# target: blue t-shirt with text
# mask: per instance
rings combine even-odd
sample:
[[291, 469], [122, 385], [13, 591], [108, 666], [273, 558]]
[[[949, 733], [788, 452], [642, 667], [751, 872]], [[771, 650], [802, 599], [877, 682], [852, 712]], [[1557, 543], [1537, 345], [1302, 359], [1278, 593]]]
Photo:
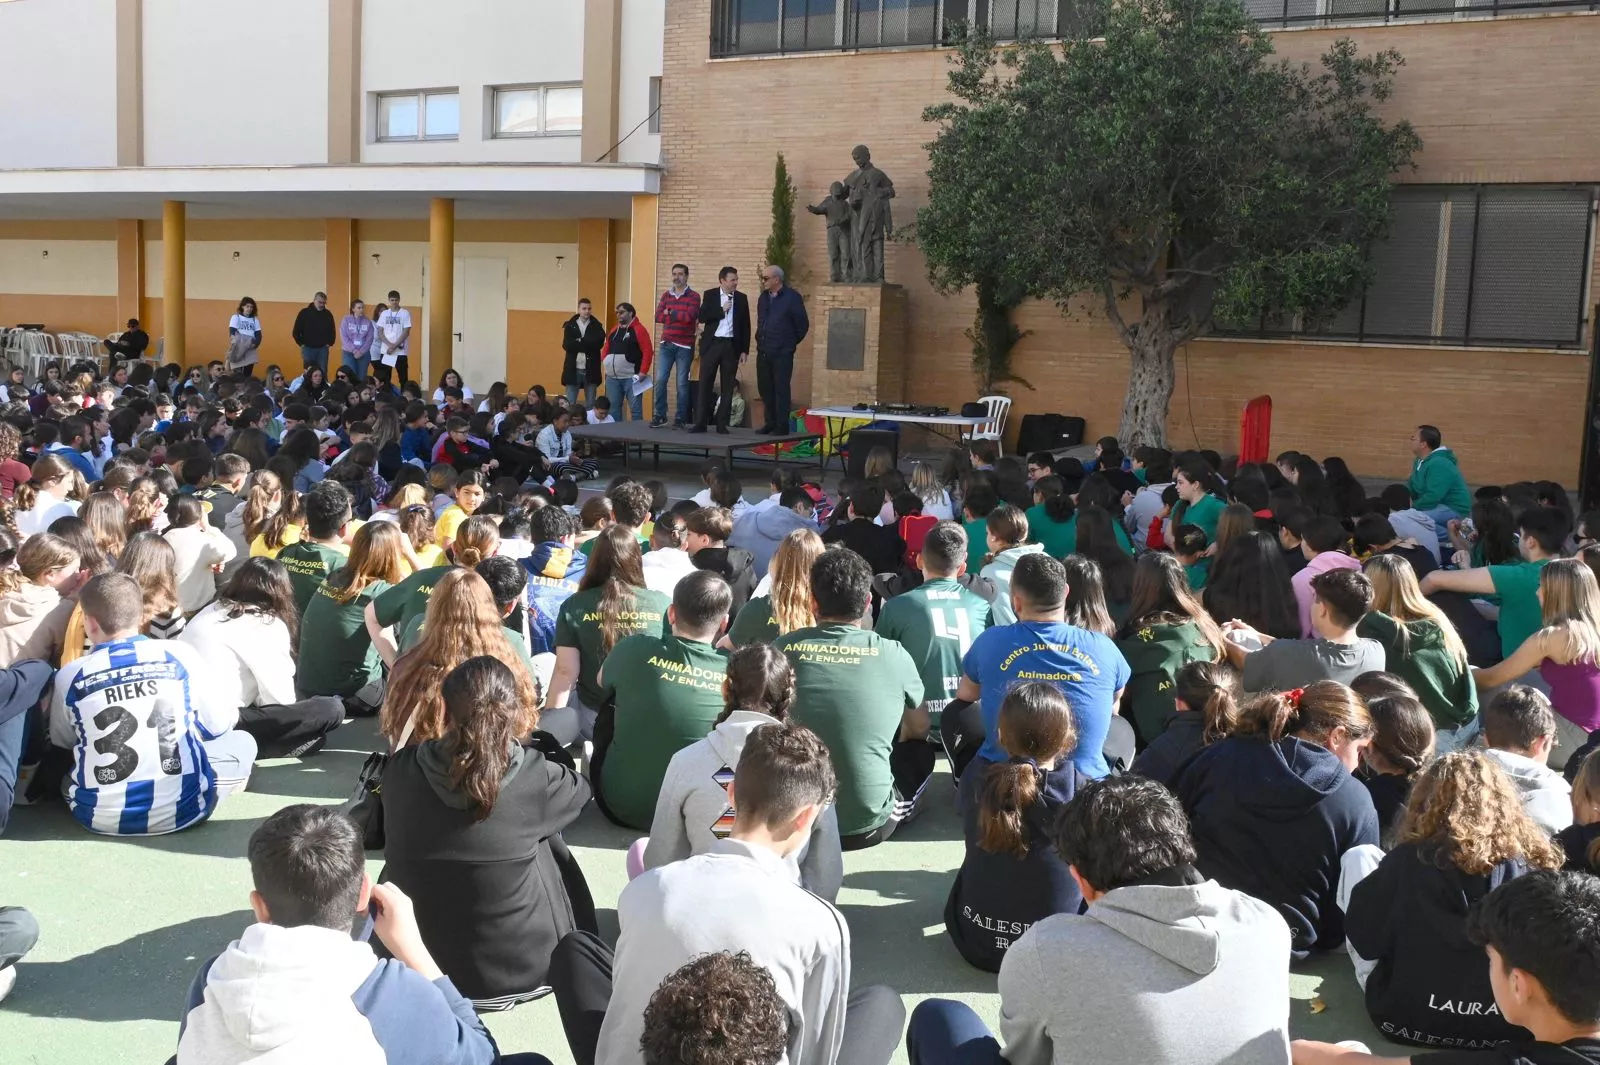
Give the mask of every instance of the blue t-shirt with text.
[[986, 739], [977, 757], [992, 762], [1004, 761], [1010, 756], [1000, 744], [997, 725], [1000, 707], [1007, 691], [1018, 682], [1041, 681], [1052, 683], [1064, 693], [1071, 707], [1078, 736], [1072, 762], [1087, 776], [1098, 779], [1110, 773], [1102, 752], [1112, 716], [1116, 711], [1115, 694], [1127, 684], [1132, 671], [1110, 637], [1061, 622], [1019, 622], [986, 630], [972, 643], [963, 661], [963, 673], [981, 687], [981, 709]]

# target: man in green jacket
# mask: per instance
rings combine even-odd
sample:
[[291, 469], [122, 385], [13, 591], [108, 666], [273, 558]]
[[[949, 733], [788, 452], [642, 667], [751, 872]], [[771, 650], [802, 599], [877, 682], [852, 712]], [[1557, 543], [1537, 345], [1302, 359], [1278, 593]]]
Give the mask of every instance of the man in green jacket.
[[1447, 542], [1449, 521], [1466, 517], [1470, 512], [1472, 499], [1464, 478], [1459, 469], [1455, 452], [1442, 446], [1439, 428], [1431, 425], [1421, 425], [1416, 428], [1412, 441], [1412, 451], [1416, 459], [1407, 485], [1414, 499], [1413, 508], [1428, 514], [1434, 519], [1441, 542]]

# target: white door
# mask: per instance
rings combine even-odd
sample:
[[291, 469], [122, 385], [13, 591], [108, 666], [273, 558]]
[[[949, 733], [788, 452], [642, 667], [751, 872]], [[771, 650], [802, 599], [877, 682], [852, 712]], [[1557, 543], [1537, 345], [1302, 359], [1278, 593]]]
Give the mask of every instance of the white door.
[[[508, 281], [507, 260], [486, 258], [457, 258], [455, 262], [453, 365], [477, 396], [485, 395], [494, 382], [505, 380], [506, 368]], [[444, 371], [442, 366], [434, 370], [435, 379]]]

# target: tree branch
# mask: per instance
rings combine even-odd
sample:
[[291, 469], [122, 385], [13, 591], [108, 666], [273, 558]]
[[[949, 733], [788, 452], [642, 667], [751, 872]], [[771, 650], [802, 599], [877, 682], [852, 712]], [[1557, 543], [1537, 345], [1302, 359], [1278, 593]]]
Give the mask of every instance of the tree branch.
[[1131, 346], [1134, 339], [1132, 332], [1121, 314], [1112, 281], [1108, 276], [1102, 280], [1101, 287], [1102, 295], [1105, 302], [1107, 315], [1124, 343]]

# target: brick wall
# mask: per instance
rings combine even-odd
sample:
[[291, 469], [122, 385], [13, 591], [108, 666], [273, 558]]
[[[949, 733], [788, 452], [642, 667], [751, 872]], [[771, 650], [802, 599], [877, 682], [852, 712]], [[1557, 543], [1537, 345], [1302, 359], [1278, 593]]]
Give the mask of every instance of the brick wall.
[[[687, 262], [697, 287], [713, 284], [720, 265], [736, 265], [751, 292], [770, 223], [771, 174], [776, 151], [784, 152], [802, 204], [820, 202], [830, 183], [851, 171], [850, 148], [861, 141], [896, 184], [894, 224], [909, 222], [927, 194], [925, 143], [934, 135], [920, 111], [943, 97], [949, 52], [930, 50], [709, 61], [709, 0], [666, 0], [663, 91], [663, 176], [657, 288], [674, 260]], [[1589, 360], [1580, 355], [1544, 352], [1207, 340], [1181, 350], [1168, 430], [1172, 444], [1234, 449], [1241, 405], [1263, 391], [1275, 397], [1273, 446], [1342, 456], [1361, 474], [1398, 476], [1406, 469], [1410, 428], [1420, 420], [1438, 423], [1474, 483], [1536, 477], [1576, 482]], [[1600, 139], [1593, 137], [1589, 104], [1600, 90], [1600, 68], [1587, 58], [1600, 50], [1600, 20], [1580, 14], [1275, 34], [1279, 53], [1311, 62], [1338, 36], [1352, 36], [1364, 51], [1394, 46], [1407, 59], [1388, 109], [1416, 124], [1426, 146], [1410, 182], [1600, 182]], [[1091, 436], [1115, 432], [1126, 385], [1127, 355], [1109, 326], [1087, 305], [1065, 317], [1052, 306], [1033, 304], [1020, 309], [1017, 322], [1028, 333], [1014, 353], [1014, 368], [1035, 390], [1013, 385], [1012, 426], [1028, 412], [1057, 411], [1085, 416]], [[932, 292], [916, 246], [891, 243], [886, 255], [888, 280], [907, 287], [907, 400], [956, 406], [975, 395], [967, 330], [974, 310], [971, 296], [944, 298]], [[794, 282], [804, 294], [827, 282], [826, 242], [823, 221], [800, 210]], [[797, 354], [793, 396], [798, 404], [812, 395], [809, 344]], [[744, 375], [747, 391], [754, 390], [754, 369]]]

